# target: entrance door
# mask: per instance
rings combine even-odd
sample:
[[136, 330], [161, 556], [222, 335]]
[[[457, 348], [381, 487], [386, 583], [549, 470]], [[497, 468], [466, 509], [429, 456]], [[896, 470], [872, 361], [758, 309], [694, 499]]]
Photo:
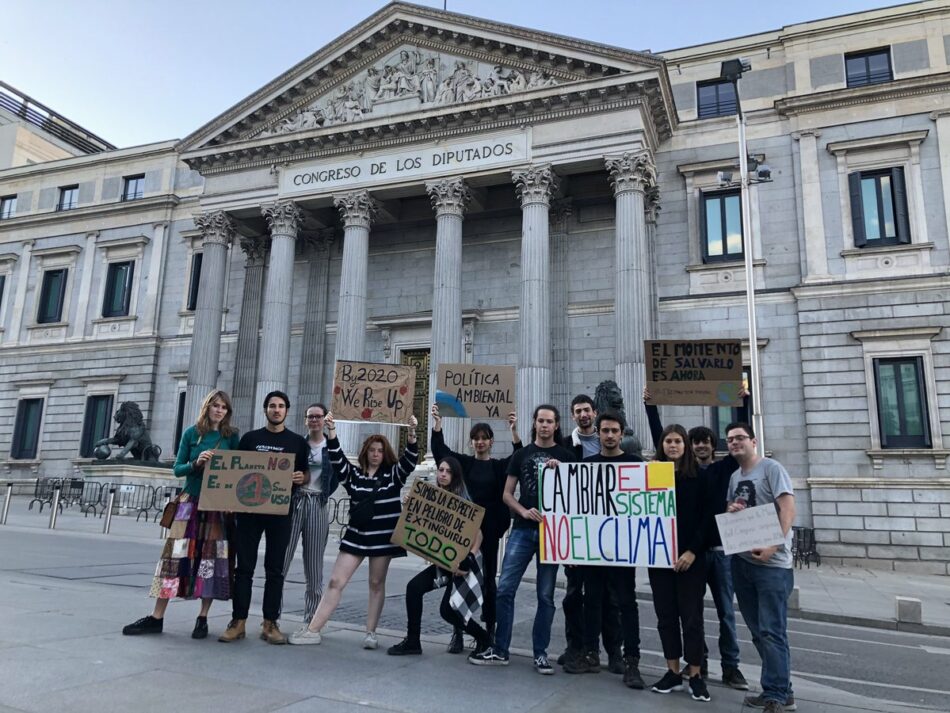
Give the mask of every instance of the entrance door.
[[[414, 349], [401, 351], [400, 364], [416, 367], [415, 392], [413, 406], [413, 411], [419, 422], [417, 434], [420, 458], [426, 454], [428, 445], [429, 402], [430, 404], [429, 389], [430, 349]], [[406, 429], [400, 429], [399, 446], [401, 451], [407, 443]]]

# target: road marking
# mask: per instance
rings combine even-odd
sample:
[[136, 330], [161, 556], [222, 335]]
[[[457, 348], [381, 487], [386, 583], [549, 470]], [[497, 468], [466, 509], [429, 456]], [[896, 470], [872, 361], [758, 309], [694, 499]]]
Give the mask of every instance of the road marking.
[[924, 646], [920, 646], [920, 648], [927, 652], [927, 653], [934, 654], [950, 655], [950, 649], [944, 648]]
[[[921, 649], [929, 651], [929, 647], [918, 645], [902, 644], [833, 635], [789, 629], [786, 631], [790, 637], [792, 634], [830, 639], [838, 641], [846, 641], [856, 643], [870, 644], [915, 650], [920, 651]], [[944, 654], [950, 655], [950, 649], [933, 648], [933, 653]], [[706, 623], [718, 626], [719, 620], [704, 619]], [[903, 634], [908, 632], [895, 632], [887, 630], [879, 630], [883, 633], [898, 634]], [[815, 622], [823, 625], [826, 622]], [[748, 628], [743, 622], [741, 626]]]
[[[928, 693], [938, 694], [943, 696], [947, 693], [946, 689], [931, 689], [918, 686], [910, 686], [900, 685], [893, 683], [880, 683], [867, 680], [861, 680], [836, 676], [804, 672], [795, 669], [792, 676], [813, 678], [837, 682], [843, 682], [861, 685]], [[901, 705], [908, 705], [913, 706], [915, 705], [901, 702]]]

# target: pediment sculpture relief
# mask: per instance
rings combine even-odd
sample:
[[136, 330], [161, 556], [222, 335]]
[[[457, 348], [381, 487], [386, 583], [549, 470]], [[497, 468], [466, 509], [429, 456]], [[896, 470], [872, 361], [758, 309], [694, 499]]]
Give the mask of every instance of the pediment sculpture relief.
[[349, 123], [372, 117], [411, 112], [420, 108], [442, 106], [507, 95], [555, 85], [559, 82], [545, 70], [526, 70], [470, 59], [422, 51], [417, 48], [401, 48], [378, 65], [373, 65], [329, 94], [319, 98], [295, 114], [260, 132], [259, 137], [273, 136], [322, 127]]

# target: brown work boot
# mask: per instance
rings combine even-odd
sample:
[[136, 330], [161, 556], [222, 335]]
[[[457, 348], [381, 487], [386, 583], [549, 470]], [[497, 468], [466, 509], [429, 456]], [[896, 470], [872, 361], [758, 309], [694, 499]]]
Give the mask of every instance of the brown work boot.
[[244, 639], [246, 635], [245, 627], [246, 621], [245, 619], [231, 619], [225, 632], [217, 638], [220, 642], [229, 643], [240, 639]]
[[262, 623], [262, 628], [260, 638], [266, 641], [270, 644], [278, 645], [287, 643], [288, 639], [280, 630], [276, 621], [264, 619]]

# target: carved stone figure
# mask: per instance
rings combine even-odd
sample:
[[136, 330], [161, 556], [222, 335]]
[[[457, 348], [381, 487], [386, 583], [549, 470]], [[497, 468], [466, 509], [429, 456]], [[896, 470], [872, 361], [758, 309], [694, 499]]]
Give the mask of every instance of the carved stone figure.
[[425, 62], [419, 74], [419, 88], [420, 98], [423, 103], [435, 102], [438, 84], [438, 71], [435, 57], [429, 57]]
[[637, 437], [627, 423], [622, 391], [615, 380], [603, 380], [596, 388], [594, 398], [595, 409], [599, 414], [608, 411], [612, 411], [620, 415], [623, 420], [624, 428], [624, 437], [621, 443], [621, 448], [625, 453], [642, 457], [642, 445]]
[[396, 85], [396, 96], [402, 96], [418, 94], [420, 87], [420, 79], [416, 74], [417, 63], [422, 61], [421, 53], [416, 49], [411, 56], [408, 50], [401, 50], [399, 54], [399, 60], [394, 66], [393, 71], [393, 75]]
[[377, 100], [380, 91], [381, 77], [378, 69], [374, 66], [368, 68], [366, 77], [364, 81], [363, 97], [364, 101], [363, 107], [366, 112], [371, 111], [373, 103]]
[[111, 452], [111, 446], [121, 446], [121, 450], [113, 457], [117, 460], [124, 459], [130, 452], [134, 460], [157, 462], [161, 454], [161, 448], [152, 443], [140, 408], [136, 402], [126, 401], [121, 404], [115, 414], [114, 419], [118, 425], [114, 434], [111, 438], [103, 439], [95, 443], [94, 450], [96, 457], [101, 460], [109, 459]]

